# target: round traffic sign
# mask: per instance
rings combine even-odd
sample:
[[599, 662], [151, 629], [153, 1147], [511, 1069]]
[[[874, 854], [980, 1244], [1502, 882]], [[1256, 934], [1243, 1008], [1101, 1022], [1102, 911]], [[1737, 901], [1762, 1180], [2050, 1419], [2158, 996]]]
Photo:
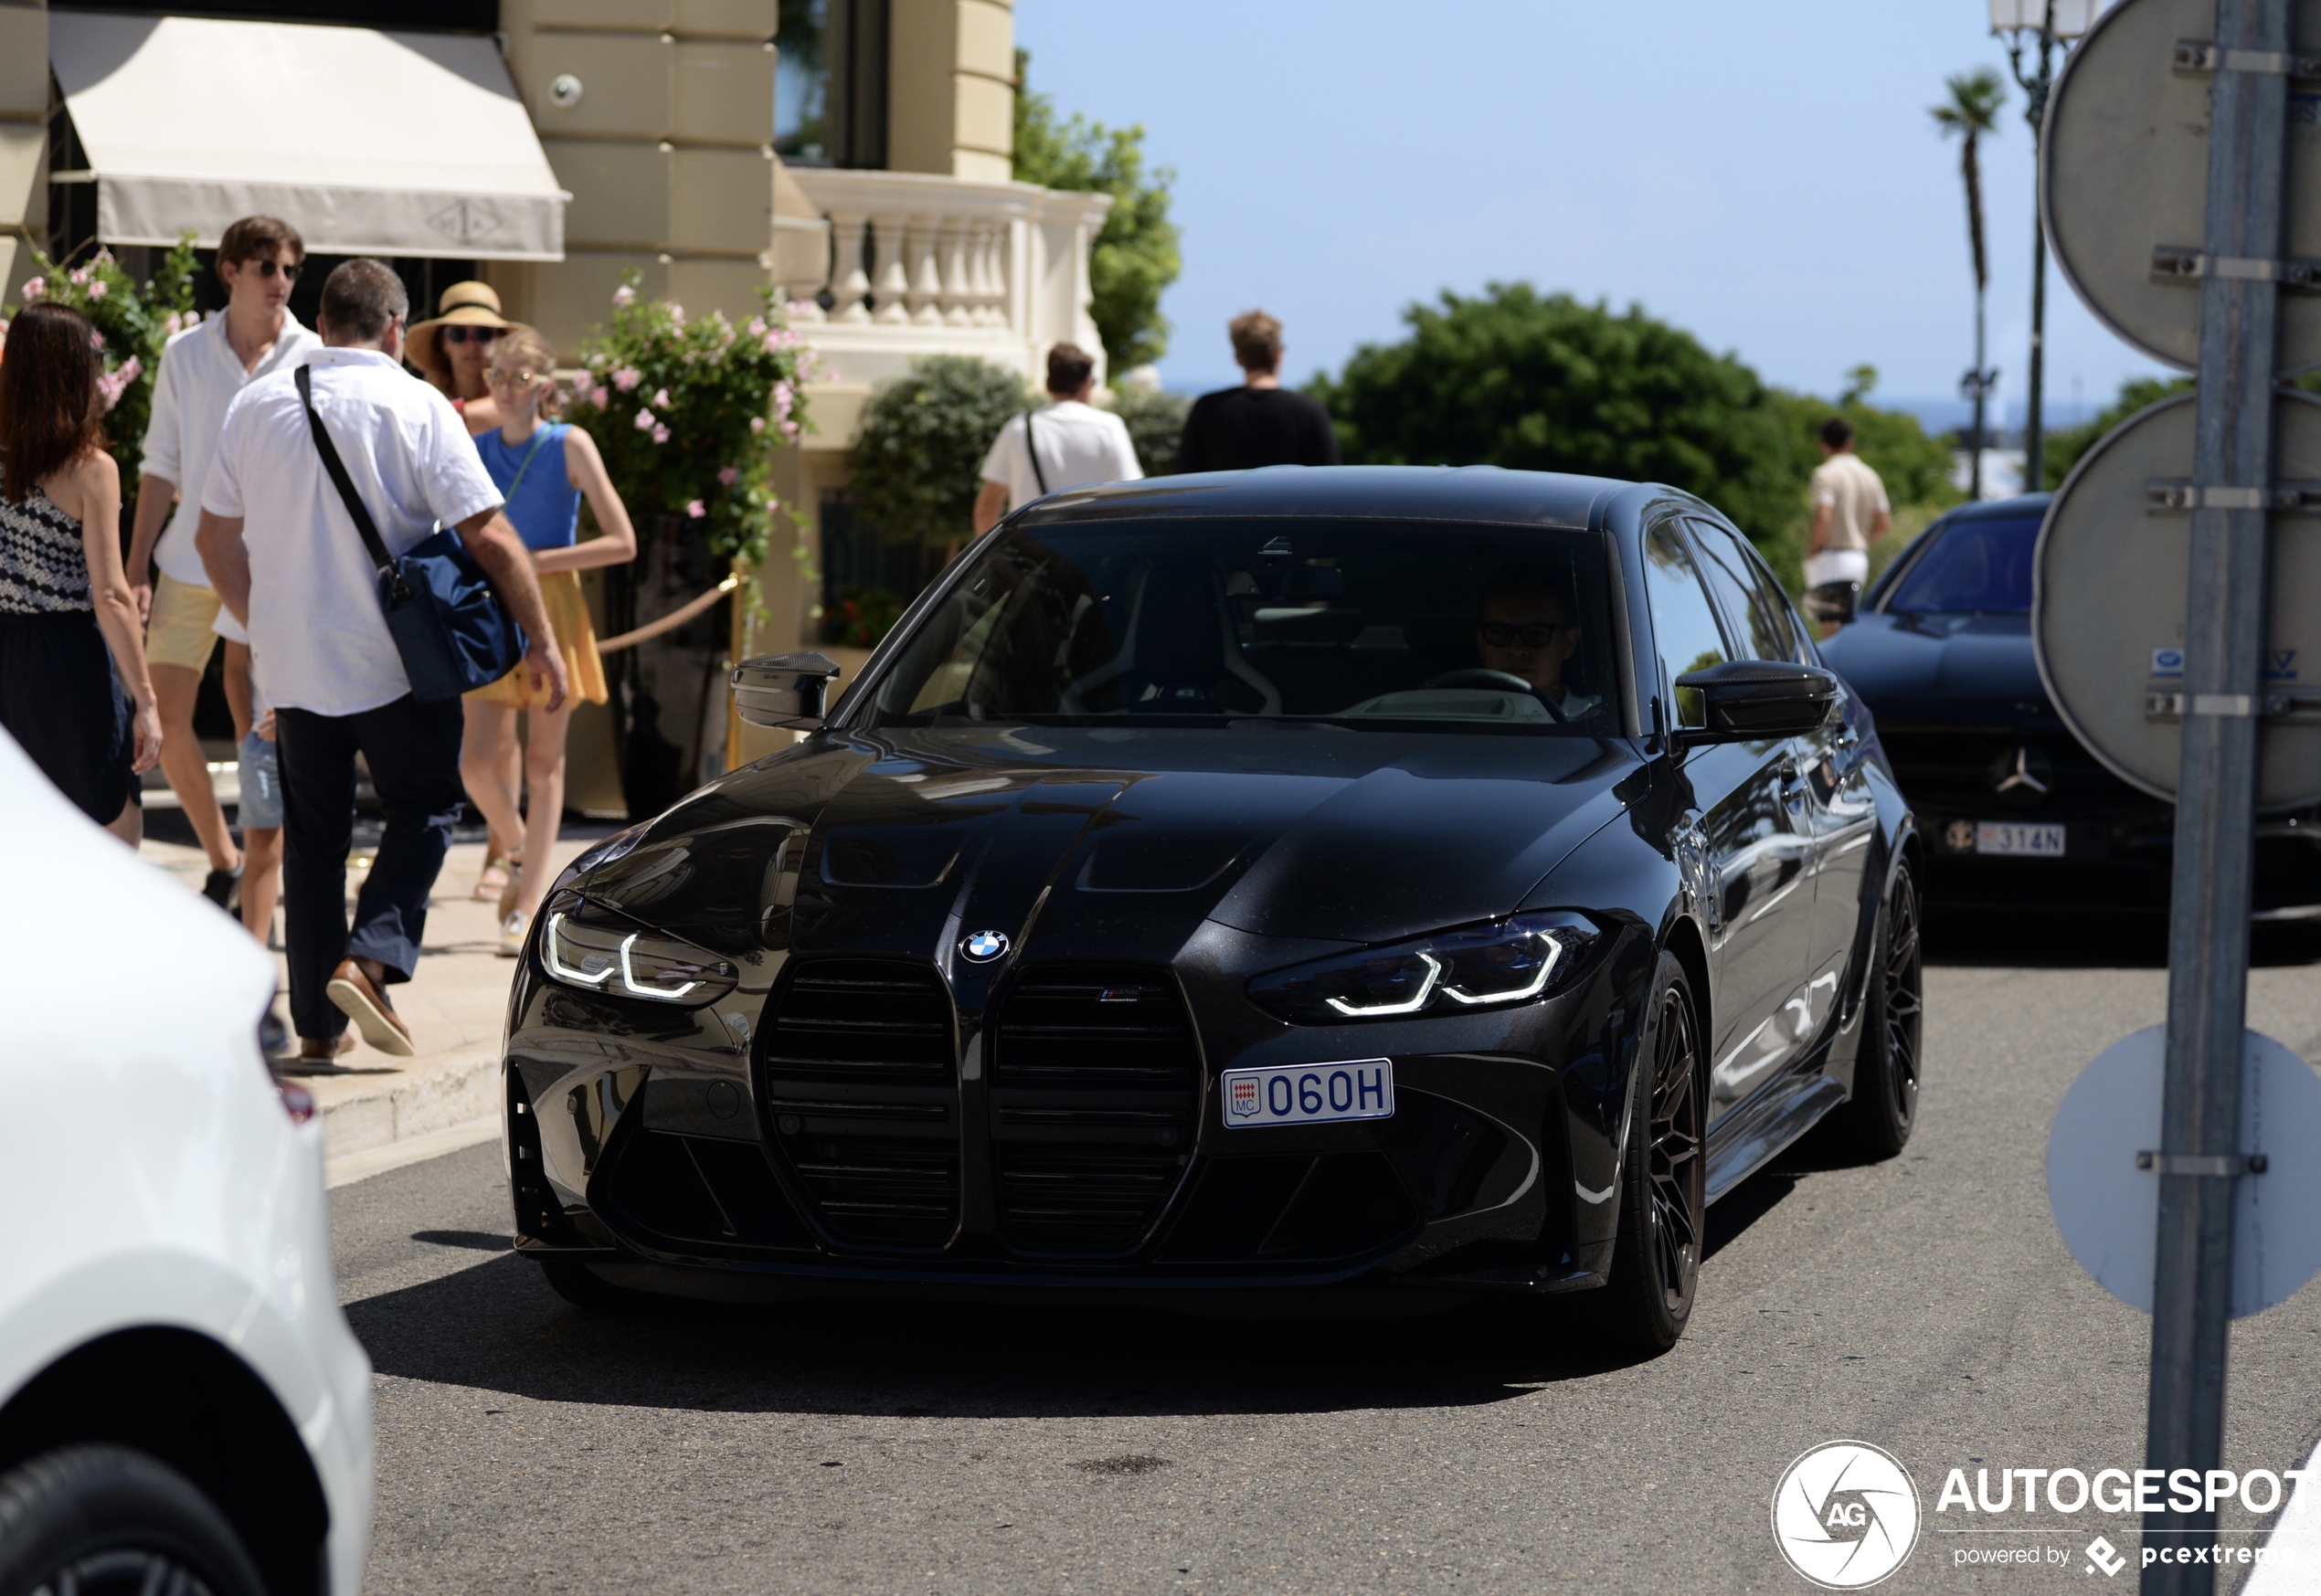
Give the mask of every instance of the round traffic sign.
[[[2147, 793], [2173, 800], [2178, 778], [2191, 517], [2188, 511], [2156, 506], [2155, 499], [2192, 479], [2196, 396], [2187, 393], [2162, 401], [2124, 422], [2082, 458], [2050, 506], [2035, 551], [2031, 628], [2037, 662], [2051, 700], [2073, 734], [2114, 773]], [[2274, 811], [2321, 800], [2321, 696], [2315, 696], [2321, 671], [2321, 515], [2279, 511], [2269, 516], [2268, 632], [2263, 643], [2263, 694], [2276, 700], [2261, 726], [2259, 807]], [[2276, 481], [2321, 482], [2321, 399], [2285, 389], [2276, 394], [2273, 473]]]
[[[2159, 1173], [2138, 1156], [2161, 1149], [2165, 1028], [2152, 1027], [2124, 1038], [2088, 1064], [2069, 1088], [2051, 1127], [2046, 1159], [2051, 1211], [2067, 1248], [2095, 1282], [2129, 1306], [2150, 1313], [2155, 1285]], [[2240, 1153], [2263, 1156], [2264, 1170], [2234, 1180], [2231, 1316], [2245, 1318], [2289, 1298], [2321, 1268], [2321, 1077], [2279, 1042], [2252, 1031], [2243, 1033]]]
[[[2099, 320], [2151, 357], [2191, 371], [2198, 366], [2207, 196], [2211, 65], [2178, 48], [2214, 43], [2216, 0], [2125, 0], [2108, 10], [2070, 56], [2051, 91], [2040, 141], [2040, 205], [2049, 240], [2067, 280]], [[2321, 260], [2321, 96], [2293, 83], [2287, 144], [2284, 250], [2289, 260]], [[2279, 296], [2278, 369], [2290, 374], [2321, 365], [2321, 294], [2292, 289]], [[2294, 48], [2300, 54], [2321, 54], [2321, 0], [2292, 0]]]

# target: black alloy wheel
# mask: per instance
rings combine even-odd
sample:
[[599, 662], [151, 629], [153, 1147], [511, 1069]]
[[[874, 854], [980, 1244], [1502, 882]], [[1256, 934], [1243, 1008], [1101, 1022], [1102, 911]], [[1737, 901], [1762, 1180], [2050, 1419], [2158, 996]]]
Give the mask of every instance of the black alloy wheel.
[[1897, 867], [1872, 944], [1872, 972], [1851, 1097], [1843, 1122], [1849, 1151], [1871, 1162], [1893, 1157], [1904, 1147], [1913, 1129], [1921, 1080], [1923, 1030], [1923, 956], [1921, 904], [1908, 861]]
[[1681, 963], [1664, 952], [1655, 975], [1650, 1026], [1642, 1041], [1634, 1106], [1623, 1168], [1619, 1229], [1613, 1266], [1600, 1303], [1606, 1338], [1616, 1350], [1649, 1356], [1667, 1351], [1681, 1336], [1696, 1296], [1705, 1229], [1705, 1080], [1695, 1004]]
[[206, 1496], [183, 1475], [148, 1455], [116, 1445], [71, 1446], [34, 1458], [0, 1478], [0, 1596], [262, 1596], [264, 1584], [231, 1526]]

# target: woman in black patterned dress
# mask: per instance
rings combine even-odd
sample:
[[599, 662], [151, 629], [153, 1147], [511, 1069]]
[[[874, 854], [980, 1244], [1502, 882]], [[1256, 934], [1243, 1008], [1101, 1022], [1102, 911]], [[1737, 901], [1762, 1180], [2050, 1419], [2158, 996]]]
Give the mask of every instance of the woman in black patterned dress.
[[137, 777], [159, 759], [161, 730], [134, 603], [122, 566], [119, 540], [121, 500], [118, 467], [102, 445], [96, 336], [89, 321], [70, 308], [36, 301], [8, 324], [0, 356], [0, 723], [47, 776], [90, 818], [135, 847], [143, 833]]

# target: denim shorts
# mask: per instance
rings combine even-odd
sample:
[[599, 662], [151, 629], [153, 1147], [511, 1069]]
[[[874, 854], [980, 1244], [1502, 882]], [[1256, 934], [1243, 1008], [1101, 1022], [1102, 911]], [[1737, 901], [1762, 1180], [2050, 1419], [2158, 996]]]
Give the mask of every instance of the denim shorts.
[[239, 744], [238, 766], [240, 792], [238, 807], [238, 821], [242, 830], [280, 828], [283, 823], [282, 797], [276, 743], [260, 737], [253, 732]]

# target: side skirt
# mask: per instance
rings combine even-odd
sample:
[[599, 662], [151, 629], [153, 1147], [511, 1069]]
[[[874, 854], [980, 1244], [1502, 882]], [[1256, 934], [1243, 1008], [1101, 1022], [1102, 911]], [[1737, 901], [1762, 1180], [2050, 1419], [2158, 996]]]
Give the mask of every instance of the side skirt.
[[1706, 1181], [1708, 1201], [1712, 1204], [1808, 1131], [1818, 1121], [1846, 1100], [1846, 1087], [1819, 1072], [1824, 1060], [1739, 1107], [1709, 1133], [1709, 1160]]

